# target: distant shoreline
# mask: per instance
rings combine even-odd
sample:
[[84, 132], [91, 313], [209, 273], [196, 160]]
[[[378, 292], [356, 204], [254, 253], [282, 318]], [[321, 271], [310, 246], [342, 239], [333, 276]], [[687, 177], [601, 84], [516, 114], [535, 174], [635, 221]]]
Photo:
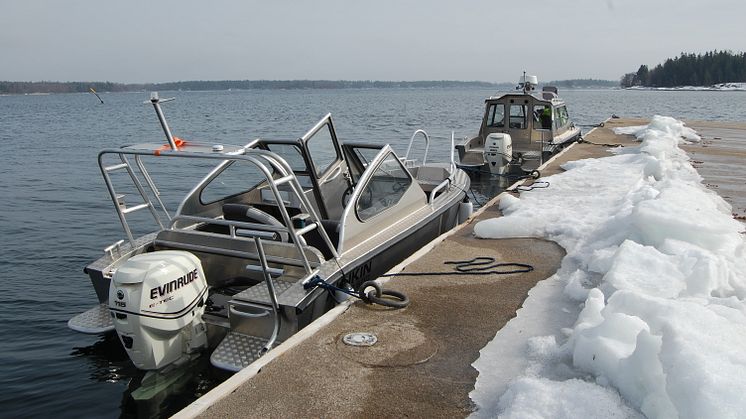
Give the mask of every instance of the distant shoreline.
[[[92, 89], [101, 93], [122, 92], [167, 91], [218, 91], [241, 90], [293, 90], [316, 89], [379, 89], [402, 88], [489, 88], [499, 90], [513, 90], [516, 84], [504, 82], [499, 83], [479, 81], [457, 81], [453, 80], [427, 81], [378, 81], [364, 80], [360, 81], [330, 80], [228, 80], [226, 81], [184, 81], [176, 82], [131, 84], [106, 82], [67, 82], [45, 81], [28, 82], [0, 81], [0, 95], [21, 94], [86, 93]], [[619, 84], [613, 81], [586, 79], [547, 82], [562, 88], [611, 88]]]
[[217, 91], [240, 90], [282, 90], [372, 88], [434, 88], [457, 87], [498, 88], [502, 84], [477, 81], [343, 81], [317, 80], [228, 80], [226, 81], [187, 81], [156, 83], [141, 83], [83, 82], [62, 82], [50, 81], [22, 82], [0, 81], [0, 94], [33, 94], [56, 93], [87, 93], [92, 89], [98, 92], [107, 92], [178, 91]]
[[724, 91], [746, 91], [746, 82], [740, 82], [736, 83], [722, 83], [706, 86], [688, 86], [666, 87], [633, 86], [624, 88], [626, 90], [656, 91], [713, 91], [717, 92]]

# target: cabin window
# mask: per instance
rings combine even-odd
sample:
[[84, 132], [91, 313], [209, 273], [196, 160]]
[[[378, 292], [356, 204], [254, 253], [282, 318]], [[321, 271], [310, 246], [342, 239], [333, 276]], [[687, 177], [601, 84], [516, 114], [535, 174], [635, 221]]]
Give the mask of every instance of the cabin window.
[[312, 188], [312, 183], [310, 175], [310, 170], [307, 166], [302, 153], [298, 145], [286, 143], [275, 143], [269, 142], [264, 144], [267, 149], [282, 157], [289, 165], [298, 178], [299, 182], [303, 188]]
[[365, 221], [379, 214], [396, 205], [411, 185], [412, 179], [400, 162], [393, 154], [389, 154], [378, 167], [361, 192], [356, 204], [356, 210], [358, 217], [361, 221]]
[[270, 151], [282, 157], [290, 166], [293, 171], [297, 173], [300, 172], [306, 172], [308, 171], [300, 149], [297, 145], [284, 143], [266, 143], [266, 148]]
[[504, 114], [505, 112], [503, 104], [491, 104], [488, 111], [487, 126], [490, 127], [496, 127], [500, 128], [504, 127]]
[[364, 171], [375, 158], [381, 150], [381, 146], [357, 145], [348, 145], [351, 155], [348, 155], [348, 163], [353, 183], [354, 185], [358, 182]]
[[561, 106], [556, 109], [555, 123], [556, 123], [557, 128], [564, 127], [569, 122], [569, 118], [566, 107], [565, 106]]
[[551, 105], [535, 105], [533, 111], [534, 129], [546, 129], [548, 130], [552, 128], [552, 114]]
[[329, 124], [315, 132], [307, 142], [307, 147], [313, 167], [317, 177], [321, 177], [339, 157], [337, 153], [337, 149], [333, 140]]
[[200, 195], [200, 200], [202, 204], [209, 204], [247, 192], [266, 182], [266, 179], [253, 163], [237, 160], [231, 163], [205, 186]]
[[516, 129], [525, 129], [527, 124], [526, 117], [526, 105], [510, 105], [509, 128]]

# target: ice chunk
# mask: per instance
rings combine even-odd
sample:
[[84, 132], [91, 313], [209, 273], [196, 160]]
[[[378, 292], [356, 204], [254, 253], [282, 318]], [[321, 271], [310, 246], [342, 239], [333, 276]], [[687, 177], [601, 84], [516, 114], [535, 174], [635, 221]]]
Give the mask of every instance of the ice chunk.
[[618, 290], [631, 290], [650, 295], [668, 298], [677, 297], [686, 287], [684, 275], [679, 271], [677, 265], [678, 259], [662, 253], [653, 247], [641, 245], [627, 239], [619, 248], [614, 258], [614, 262], [604, 278], [604, 282]]
[[[623, 419], [642, 418], [640, 414], [633, 409], [629, 408], [614, 390], [578, 379], [574, 379], [562, 381], [554, 381], [539, 377], [524, 377], [511, 384], [509, 389], [500, 400], [500, 407], [503, 413], [498, 417], [507, 419], [512, 418], [542, 418], [565, 419], [590, 418]], [[494, 417], [494, 415], [477, 412], [476, 417]]]
[[[483, 351], [474, 366], [480, 373], [471, 396], [479, 408], [478, 416], [533, 417], [570, 417], [634, 415], [639, 411], [649, 417], [715, 418], [742, 417], [746, 409], [746, 327], [746, 245], [743, 225], [732, 218], [729, 205], [702, 185], [702, 180], [679, 147], [682, 142], [699, 140], [697, 134], [675, 119], [655, 116], [649, 125], [627, 130], [641, 140], [640, 147], [628, 147], [612, 157], [571, 162], [562, 166], [567, 171], [543, 179], [551, 186], [522, 193], [520, 200], [510, 197], [502, 206], [504, 217], [479, 222], [474, 229], [479, 237], [537, 236], [557, 241], [567, 252], [555, 277], [539, 284], [554, 284], [555, 292], [542, 294], [533, 290], [521, 310]], [[552, 323], [550, 315], [577, 313], [572, 327]], [[523, 367], [524, 375], [516, 377], [513, 369], [499, 363], [509, 347], [509, 364]], [[593, 411], [597, 403], [610, 411]], [[582, 310], [571, 307], [584, 299]]]

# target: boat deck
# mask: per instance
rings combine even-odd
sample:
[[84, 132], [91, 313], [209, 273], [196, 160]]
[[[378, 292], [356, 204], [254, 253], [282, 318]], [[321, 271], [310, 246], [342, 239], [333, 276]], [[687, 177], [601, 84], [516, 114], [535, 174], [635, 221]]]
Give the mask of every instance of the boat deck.
[[[469, 396], [478, 373], [471, 365], [479, 356], [479, 352], [516, 313], [536, 283], [552, 275], [559, 267], [564, 251], [555, 243], [539, 239], [478, 240], [471, 234], [476, 220], [501, 216], [496, 206], [502, 194], [482, 208], [467, 224], [430, 244], [404, 262], [404, 272], [441, 272], [452, 270], [444, 261], [472, 259], [476, 256], [489, 256], [503, 262], [529, 263], [534, 267], [533, 272], [495, 276], [459, 275], [393, 277], [383, 287], [405, 292], [411, 299], [410, 306], [402, 310], [385, 309], [356, 302], [339, 306], [281, 345], [254, 365], [241, 371], [179, 413], [175, 417], [407, 417], [465, 417], [474, 410]], [[733, 156], [717, 146], [718, 140], [734, 138], [746, 141], [746, 124], [721, 124], [691, 122], [690, 126], [700, 131], [705, 140], [702, 144], [689, 146], [687, 150], [703, 169], [712, 161]], [[546, 163], [541, 172], [545, 176], [561, 171], [560, 165], [565, 162], [608, 155], [608, 147], [585, 143], [575, 143]], [[631, 136], [614, 135], [613, 127], [646, 124], [644, 120], [614, 119], [586, 136], [586, 142], [635, 146]], [[353, 347], [342, 344], [342, 337], [351, 332], [372, 332], [379, 340], [371, 347]], [[744, 213], [746, 205], [736, 204], [746, 198], [742, 185], [739, 192], [728, 192], [727, 200], [734, 204], [734, 212]], [[699, 171], [718, 193], [726, 190], [704, 171]]]

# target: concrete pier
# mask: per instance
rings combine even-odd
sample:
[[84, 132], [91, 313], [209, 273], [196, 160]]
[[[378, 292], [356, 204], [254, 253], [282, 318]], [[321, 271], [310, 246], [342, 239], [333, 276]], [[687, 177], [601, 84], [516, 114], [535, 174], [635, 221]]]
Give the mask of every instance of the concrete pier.
[[[492, 200], [464, 225], [435, 241], [395, 269], [407, 273], [453, 272], [444, 261], [467, 260], [479, 256], [493, 257], [498, 261], [530, 264], [535, 268], [532, 272], [501, 275], [446, 275], [394, 276], [383, 287], [407, 293], [412, 303], [401, 311], [356, 302], [348, 302], [338, 307], [261, 359], [258, 364], [246, 368], [179, 413], [176, 417], [446, 417], [466, 417], [474, 408], [468, 396], [473, 387], [478, 372], [470, 366], [479, 356], [479, 352], [515, 314], [535, 284], [555, 273], [564, 255], [564, 250], [554, 243], [540, 239], [479, 240], [473, 236], [473, 226], [478, 220], [500, 216], [497, 204], [502, 195]], [[559, 173], [563, 162], [607, 156], [612, 145], [637, 146], [634, 137], [612, 133], [615, 126], [645, 125], [645, 120], [611, 119], [585, 137], [586, 142], [573, 144], [540, 168], [543, 176]], [[686, 147], [699, 166], [716, 168], [719, 161], [744, 160], [743, 152], [735, 155], [713, 144], [732, 138], [746, 142], [746, 124], [720, 124], [696, 122], [690, 124], [710, 142]], [[743, 177], [734, 180], [715, 172], [711, 181], [706, 174], [705, 179], [718, 192], [729, 190], [739, 181], [741, 192], [728, 194], [744, 199]], [[379, 341], [371, 347], [353, 347], [342, 343], [342, 337], [351, 332], [371, 332]], [[733, 211], [746, 212], [746, 203]]]

